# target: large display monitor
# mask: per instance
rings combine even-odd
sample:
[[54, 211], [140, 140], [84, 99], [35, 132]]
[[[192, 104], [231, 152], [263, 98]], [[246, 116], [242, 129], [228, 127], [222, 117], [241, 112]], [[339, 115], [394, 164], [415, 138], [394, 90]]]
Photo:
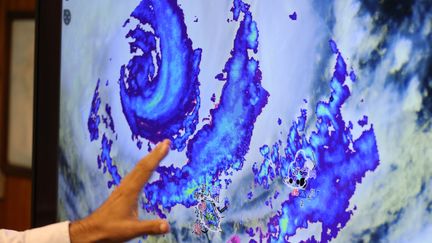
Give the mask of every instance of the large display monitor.
[[49, 92], [59, 92], [58, 117], [51, 128], [58, 137], [56, 215], [58, 220], [73, 220], [86, 216], [99, 206], [137, 162], [166, 137], [172, 141], [171, 152], [162, 162], [143, 191], [138, 203], [142, 219], [158, 217], [167, 218], [171, 225], [171, 233], [160, 237], [146, 236], [135, 240], [179, 242], [293, 242], [304, 241], [333, 242], [421, 241], [432, 234], [432, 172], [431, 159], [432, 71], [432, 4], [427, 1], [350, 1], [236, 0], [219, 1], [205, 0], [92, 0], [75, 0], [62, 2], [60, 69], [57, 86]]

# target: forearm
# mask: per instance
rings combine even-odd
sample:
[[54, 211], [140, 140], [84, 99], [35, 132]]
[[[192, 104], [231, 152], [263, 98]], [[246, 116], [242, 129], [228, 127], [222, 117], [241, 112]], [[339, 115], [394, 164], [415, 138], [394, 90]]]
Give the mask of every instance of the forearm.
[[69, 228], [70, 239], [71, 243], [92, 242], [100, 242], [104, 241], [105, 238], [103, 229], [98, 229], [97, 225], [92, 224], [85, 220], [79, 220], [70, 223]]

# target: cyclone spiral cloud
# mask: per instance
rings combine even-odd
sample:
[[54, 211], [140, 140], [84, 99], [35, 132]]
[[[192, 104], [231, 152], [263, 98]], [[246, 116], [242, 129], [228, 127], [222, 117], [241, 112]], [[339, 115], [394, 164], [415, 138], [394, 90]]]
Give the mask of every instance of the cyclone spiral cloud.
[[[220, 175], [230, 169], [238, 170], [242, 169], [244, 157], [248, 150], [255, 120], [267, 102], [268, 93], [261, 85], [261, 74], [258, 61], [248, 56], [248, 49], [257, 53], [258, 43], [258, 32], [257, 25], [248, 9], [250, 6], [240, 1], [235, 1], [232, 11], [234, 20], [238, 21], [240, 12], [244, 13], [234, 43], [233, 52], [222, 70], [226, 78], [218, 106], [211, 110], [211, 123], [203, 126], [189, 142], [186, 153], [188, 160], [185, 166], [181, 168], [160, 166], [157, 170], [161, 178], [145, 187], [146, 201], [144, 205], [148, 211], [157, 211], [161, 217], [165, 217], [159, 207], [169, 210], [178, 203], [189, 207], [197, 203], [193, 193], [203, 184], [212, 187], [220, 187]], [[144, 55], [132, 57], [128, 65], [128, 89], [125, 88], [125, 67], [121, 67], [120, 89], [123, 111], [134, 135], [139, 131], [142, 136], [149, 136], [149, 141], [157, 141], [170, 136], [171, 129], [179, 130], [176, 124], [193, 123], [185, 125], [193, 132], [197, 119], [184, 116], [177, 117], [173, 111], [182, 111], [183, 99], [194, 98], [193, 104], [198, 107], [199, 96], [194, 97], [188, 94], [199, 94], [197, 82], [197, 72], [191, 77], [187, 76], [188, 68], [198, 71], [200, 52], [199, 48], [192, 52], [191, 42], [187, 37], [185, 25], [181, 20], [182, 13], [178, 6], [167, 1], [162, 7], [163, 1], [142, 1], [131, 15], [140, 20], [141, 24], [149, 24], [155, 28], [155, 34], [149, 31], [144, 31], [139, 25], [125, 36], [135, 38], [131, 45], [131, 52], [135, 53], [139, 47]], [[119, 184], [120, 177], [109, 155], [112, 141], [103, 136], [102, 143], [102, 154], [98, 158], [98, 165], [104, 164], [114, 180], [107, 185]], [[155, 36], [160, 36], [162, 59], [158, 56], [159, 73], [167, 75], [156, 80], [145, 80], [154, 74], [154, 64], [148, 49], [155, 48]], [[96, 115], [99, 102], [94, 101], [89, 119], [89, 132], [97, 135]], [[166, 25], [167, 16], [161, 16], [161, 23], [156, 23], [158, 12], [168, 13], [172, 20], [170, 29], [157, 30], [159, 25]], [[189, 60], [176, 60], [180, 57], [192, 57], [191, 67], [187, 66], [183, 72], [185, 76], [177, 76], [183, 64], [189, 64]], [[182, 33], [177, 45], [173, 36], [164, 37], [164, 30], [168, 34]], [[146, 124], [144, 117], [147, 112], [157, 125]], [[145, 105], [147, 96], [153, 108]], [[167, 122], [168, 127], [164, 127], [165, 117], [174, 124]], [[178, 138], [174, 138], [174, 148], [178, 148], [176, 142]], [[98, 86], [93, 96], [97, 98]], [[172, 63], [171, 57], [180, 63]], [[157, 135], [154, 140], [150, 132]], [[163, 7], [169, 11], [157, 10]], [[170, 40], [165, 44], [163, 39]], [[161, 100], [155, 103], [152, 99]], [[191, 92], [185, 92], [189, 87]], [[160, 107], [167, 107], [166, 111]], [[142, 71], [149, 70], [148, 74]]]
[[[134, 39], [130, 44], [131, 52], [141, 51], [142, 55], [135, 55], [127, 65], [121, 67], [120, 76], [120, 94], [123, 111], [134, 136], [139, 136], [157, 143], [165, 138], [171, 138], [175, 137], [173, 146], [181, 150], [185, 147], [185, 142], [194, 131], [198, 118], [198, 111], [200, 103], [199, 96], [199, 83], [198, 78], [201, 49], [192, 49], [192, 43], [187, 34], [182, 11], [174, 1], [148, 1], [141, 2], [131, 15], [141, 22], [125, 36]], [[147, 25], [154, 31], [144, 30]]]

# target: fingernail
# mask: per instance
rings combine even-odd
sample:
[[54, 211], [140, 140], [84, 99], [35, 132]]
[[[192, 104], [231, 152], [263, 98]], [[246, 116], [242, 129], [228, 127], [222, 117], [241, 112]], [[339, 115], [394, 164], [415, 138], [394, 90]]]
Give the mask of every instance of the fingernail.
[[159, 149], [160, 150], [164, 150], [166, 147], [166, 145], [164, 141], [163, 141], [161, 142], [157, 145], [158, 150]]
[[169, 149], [170, 147], [170, 145], [171, 141], [167, 139], [166, 139], [162, 141], [161, 144], [161, 148], [162, 150]]
[[160, 231], [163, 232], [168, 232], [169, 227], [167, 223], [161, 223], [160, 226]]

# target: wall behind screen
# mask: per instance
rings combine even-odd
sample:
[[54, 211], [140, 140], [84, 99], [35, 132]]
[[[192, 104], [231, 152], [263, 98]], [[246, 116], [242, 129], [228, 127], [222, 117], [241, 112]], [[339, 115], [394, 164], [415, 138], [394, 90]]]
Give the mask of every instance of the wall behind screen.
[[[0, 202], [0, 228], [5, 228], [18, 230], [22, 230], [30, 228], [31, 206], [31, 178], [7, 174], [6, 175], [4, 197]], [[1, 0], [0, 5], [0, 88], [0, 117], [0, 159], [4, 160], [5, 156], [4, 145], [6, 136], [5, 119], [5, 110], [6, 106], [5, 102], [6, 86], [7, 82], [6, 73], [7, 69], [6, 64], [6, 55], [2, 55], [5, 53], [9, 53], [8, 47], [6, 45], [7, 36], [6, 35], [6, 18], [8, 12], [21, 12], [34, 13], [35, 11], [36, 0]], [[5, 161], [0, 161], [2, 165]]]

